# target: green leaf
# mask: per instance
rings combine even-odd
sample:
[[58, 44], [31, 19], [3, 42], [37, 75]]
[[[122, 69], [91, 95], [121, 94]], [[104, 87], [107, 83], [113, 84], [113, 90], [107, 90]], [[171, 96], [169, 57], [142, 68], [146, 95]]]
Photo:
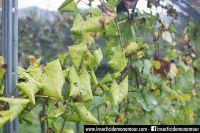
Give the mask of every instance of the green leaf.
[[102, 12], [99, 8], [91, 8], [87, 11], [93, 15], [98, 16], [99, 16], [103, 13]]
[[[76, 27], [80, 25], [81, 22], [82, 24], [84, 20], [83, 19], [83, 18], [80, 13], [77, 13], [77, 14], [73, 23], [73, 27]], [[80, 32], [74, 32], [75, 35], [82, 35], [84, 33]]]
[[158, 103], [157, 102], [153, 95], [150, 93], [145, 93], [143, 94], [144, 96], [144, 100], [148, 109], [152, 110], [153, 108], [157, 106]]
[[102, 83], [99, 84], [101, 88], [105, 91], [109, 91], [109, 88], [104, 84], [100, 84]]
[[4, 64], [4, 60], [3, 56], [0, 56], [0, 65]]
[[96, 65], [97, 63], [98, 67], [103, 59], [103, 56], [102, 52], [100, 48], [98, 48], [98, 49], [94, 51], [94, 59]]
[[[83, 43], [92, 45], [92, 44], [95, 44], [95, 41], [94, 38], [91, 36], [91, 34], [88, 33], [82, 33], [82, 35], [81, 36], [79, 35], [78, 38], [75, 39], [82, 42]], [[75, 36], [76, 37], [76, 36]]]
[[85, 58], [86, 62], [85, 64], [92, 70], [96, 70], [97, 68], [100, 64], [103, 59], [103, 56], [100, 48], [96, 50], [95, 50], [93, 54], [93, 55], [88, 51], [86, 55], [86, 60]]
[[48, 118], [52, 119], [56, 118], [60, 116], [64, 113], [65, 113], [65, 110], [67, 105], [63, 105], [63, 101], [48, 100], [50, 101], [48, 101], [48, 105], [47, 109], [46, 114]]
[[79, 68], [80, 66], [83, 62], [85, 55], [88, 50], [87, 45], [82, 43], [82, 44], [70, 46], [68, 47], [70, 56], [73, 64], [75, 67], [75, 68]]
[[78, 12], [78, 9], [76, 4], [74, 0], [65, 0], [63, 4], [60, 6], [58, 10], [61, 12]]
[[60, 54], [59, 53], [58, 58], [62, 67], [63, 69], [64, 67], [64, 66], [66, 63], [66, 59], [68, 55], [68, 53], [62, 53], [64, 54]]
[[105, 125], [115, 125], [117, 124], [113, 121], [107, 116], [104, 117]]
[[150, 61], [146, 59], [144, 60], [144, 64], [143, 73], [146, 74], [150, 74], [151, 73], [151, 69], [152, 65], [151, 61]]
[[91, 88], [90, 77], [87, 71], [83, 68], [80, 74], [80, 75], [77, 73], [74, 67], [71, 67], [70, 74], [69, 72], [70, 87], [70, 91], [69, 96], [75, 98], [78, 96], [81, 96], [83, 101], [89, 101], [93, 100], [93, 97]]
[[174, 24], [170, 24], [169, 27], [169, 29], [170, 33], [174, 33], [175, 29]]
[[126, 54], [127, 56], [132, 54], [134, 52], [140, 48], [140, 46], [135, 42], [131, 42], [126, 48]]
[[0, 95], [3, 95], [4, 89], [4, 85], [1, 84], [0, 87]]
[[118, 32], [115, 25], [114, 21], [112, 22], [110, 22], [110, 23], [106, 25], [106, 36], [118, 36]]
[[115, 79], [121, 76], [121, 72], [118, 71], [118, 72], [113, 73], [111, 77], [114, 79]]
[[0, 116], [3, 116], [1, 117], [0, 118], [0, 126], [2, 125], [9, 120], [9, 121], [13, 121], [23, 110], [30, 101], [26, 99], [9, 98], [4, 98], [0, 97], [0, 101], [1, 101], [5, 102], [9, 104], [9, 110], [3, 111], [0, 112]]
[[0, 83], [1, 85], [4, 78], [6, 71], [7, 70], [1, 67], [0, 68]]
[[73, 105], [72, 103], [68, 109], [67, 108], [65, 115], [64, 113], [64, 118], [65, 116], [66, 120], [76, 122], [82, 122], [80, 121], [92, 124], [99, 124], [99, 123], [96, 119], [85, 107], [82, 103], [73, 103]]
[[155, 69], [160, 69], [161, 65], [159, 61], [154, 60], [153, 59], [152, 64]]
[[166, 31], [162, 33], [162, 38], [166, 41], [170, 43], [172, 43], [173, 40], [171, 35], [170, 32]]
[[[17, 87], [25, 93], [33, 104], [35, 104], [35, 95], [42, 87], [43, 89], [43, 84], [39, 83], [41, 82], [36, 81], [39, 80], [39, 77], [40, 79], [42, 74], [39, 74], [42, 73], [43, 72], [39, 72], [39, 73], [38, 75], [36, 70], [35, 74], [31, 74], [33, 75], [33, 77], [27, 73], [26, 72], [24, 69], [19, 67], [18, 70], [19, 68], [19, 77], [26, 80], [26, 82], [21, 82], [17, 84]], [[37, 71], [37, 69], [36, 65], [35, 67], [31, 66], [33, 67], [29, 67], [29, 71], [34, 72], [35, 68]], [[37, 80], [35, 80], [36, 78]], [[41, 76], [38, 76], [39, 75]]]
[[1, 68], [0, 69], [0, 83], [1, 85], [4, 78], [6, 71], [5, 69]]
[[91, 71], [90, 73], [91, 77], [91, 81], [96, 85], [98, 84], [98, 82], [95, 74], [94, 71]]
[[64, 133], [74, 133], [73, 129], [64, 129]]
[[115, 82], [117, 81], [114, 81], [110, 89], [110, 95], [111, 99], [113, 102], [115, 106], [116, 106], [124, 100], [128, 93], [128, 75], [119, 85]]
[[32, 78], [36, 80], [39, 80], [41, 77], [43, 72], [42, 71], [42, 66], [37, 67], [35, 66], [31, 66], [27, 69], [27, 73], [29, 73]]
[[161, 109], [158, 105], [156, 108], [155, 106], [155, 113], [154, 118], [159, 120], [163, 120], [165, 115], [165, 113], [162, 108]]
[[73, 25], [72, 30], [71, 28], [72, 33], [76, 34], [91, 32], [98, 32], [100, 31], [105, 27], [103, 26], [110, 22], [115, 18], [115, 15], [111, 16], [111, 15], [109, 16], [104, 14], [100, 16], [95, 16], [91, 18], [90, 17], [86, 19], [88, 20], [84, 21], [80, 19], [80, 15], [78, 15], [74, 24]]
[[78, 45], [75, 45], [68, 47], [71, 60], [76, 69], [78, 69], [84, 66], [85, 67], [89, 66], [88, 67], [92, 70], [95, 70], [100, 64], [103, 58], [103, 56], [100, 48], [94, 51], [94, 55], [92, 55], [90, 51], [88, 49], [86, 44], [82, 43]]
[[6, 110], [8, 111], [0, 111], [0, 127], [2, 127], [6, 122], [10, 120], [10, 115], [11, 117], [12, 111], [10, 110]]
[[4, 88], [3, 84], [3, 80], [6, 73], [6, 68], [1, 67], [4, 65], [4, 59], [1, 55], [0, 57], [0, 95], [3, 95]]
[[109, 7], [116, 8], [117, 5], [119, 4], [120, 0], [107, 0], [107, 3]]
[[21, 90], [26, 94], [33, 104], [35, 104], [35, 95], [40, 89], [37, 84], [32, 81], [26, 83], [24, 82], [20, 83], [17, 85], [20, 90]]
[[105, 84], [108, 83], [113, 82], [113, 80], [109, 72], [107, 75], [106, 73], [106, 76], [102, 79], [101, 83]]
[[66, 79], [69, 75], [70, 69], [71, 68], [66, 68], [68, 69], [63, 70], [63, 74]]
[[4, 90], [3, 81], [4, 77], [6, 73], [6, 70], [5, 69], [0, 67], [0, 95], [2, 95]]
[[127, 63], [127, 61], [125, 57], [125, 53], [119, 48], [115, 48], [117, 49], [113, 49], [113, 53], [109, 62], [108, 61], [109, 68], [110, 66], [113, 70], [117, 71], [121, 71], [126, 67]]
[[42, 75], [41, 82], [43, 85], [43, 90], [45, 95], [61, 100], [63, 99], [62, 96], [62, 89], [64, 85], [65, 81], [65, 80], [61, 66], [59, 61], [58, 59], [49, 63], [47, 63], [47, 66], [45, 68], [45, 73]]
[[40, 66], [41, 58], [40, 58], [36, 60], [35, 60], [33, 64], [29, 66], [26, 72], [30, 75], [33, 79], [38, 80], [41, 78], [42, 74], [42, 69], [43, 69], [41, 65]]

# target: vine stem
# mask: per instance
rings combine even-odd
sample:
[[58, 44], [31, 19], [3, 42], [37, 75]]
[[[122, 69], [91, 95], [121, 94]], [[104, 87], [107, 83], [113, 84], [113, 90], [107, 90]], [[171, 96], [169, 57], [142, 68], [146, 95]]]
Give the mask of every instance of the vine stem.
[[126, 120], [125, 125], [127, 125], [129, 120], [128, 117], [128, 111], [129, 103], [129, 99], [127, 99], [127, 105], [125, 111], [126, 116]]
[[83, 53], [80, 66], [79, 67], [79, 71], [78, 69], [79, 73], [81, 69], [82, 69], [84, 60], [85, 59], [85, 55], [87, 51]]
[[120, 45], [122, 49], [123, 48], [122, 44], [123, 46], [122, 42], [123, 43], [122, 39], [122, 35], [120, 29], [116, 18], [115, 17], [114, 21], [116, 28], [117, 29], [120, 41]]
[[[153, 41], [155, 49], [155, 53], [156, 51], [157, 55], [160, 55], [160, 51], [159, 44], [157, 42], [157, 37], [155, 35], [155, 31], [153, 27], [152, 29]], [[153, 25], [151, 21], [150, 22], [152, 28], [153, 26]], [[152, 13], [152, 9], [150, 7], [151, 15]], [[156, 11], [156, 13], [157, 13], [157, 12]]]
[[[88, 5], [91, 9], [92, 5], [92, 0], [89, 0], [89, 3]], [[92, 16], [91, 11], [89, 14], [91, 18]]]
[[137, 72], [138, 71], [134, 70], [135, 77], [137, 86], [139, 89], [139, 82]]
[[100, 125], [101, 125], [100, 117], [99, 112], [99, 108], [97, 107], [98, 120]]
[[61, 133], [63, 133], [63, 131], [66, 121], [66, 116], [65, 118], [62, 125], [60, 132]]

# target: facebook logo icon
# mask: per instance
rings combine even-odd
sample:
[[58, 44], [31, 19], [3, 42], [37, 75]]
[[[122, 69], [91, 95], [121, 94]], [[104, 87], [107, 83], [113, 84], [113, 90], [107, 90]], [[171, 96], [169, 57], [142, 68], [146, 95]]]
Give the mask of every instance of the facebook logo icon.
[[151, 126], [151, 131], [156, 131], [156, 126]]

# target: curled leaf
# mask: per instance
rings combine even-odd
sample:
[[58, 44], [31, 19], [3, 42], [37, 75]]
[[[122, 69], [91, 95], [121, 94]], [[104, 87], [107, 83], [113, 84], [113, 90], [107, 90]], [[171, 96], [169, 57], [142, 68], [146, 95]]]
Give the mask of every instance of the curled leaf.
[[45, 95], [61, 100], [63, 99], [62, 96], [62, 91], [65, 81], [64, 75], [59, 61], [58, 59], [49, 63], [47, 63], [47, 66], [45, 68], [45, 72], [42, 76], [41, 78], [41, 82], [43, 85], [43, 90]]
[[64, 118], [65, 116], [66, 120], [76, 122], [81, 122], [81, 121], [92, 124], [99, 124], [99, 123], [96, 119], [87, 109], [82, 103], [74, 103], [70, 105], [72, 106], [67, 109], [65, 115], [64, 113]]
[[108, 62], [109, 68], [110, 66], [113, 70], [117, 71], [121, 71], [126, 67], [127, 63], [127, 61], [125, 57], [125, 54], [121, 49], [117, 48], [113, 50], [113, 55], [111, 57], [110, 61]]
[[93, 98], [92, 92], [91, 88], [90, 77], [87, 71], [83, 68], [80, 74], [80, 75], [77, 73], [74, 67], [71, 67], [69, 75], [70, 85], [70, 89], [69, 96], [73, 98], [75, 98], [79, 96], [81, 97], [83, 101], [91, 101]]
[[1, 126], [6, 122], [9, 120], [9, 121], [13, 121], [23, 110], [30, 101], [26, 99], [9, 98], [6, 98], [0, 97], [0, 101], [1, 101], [5, 102], [9, 104], [9, 110], [3, 111], [0, 112], [0, 126]]
[[170, 73], [173, 77], [177, 77], [178, 71], [178, 70], [175, 64], [173, 63], [171, 63], [170, 66]]
[[60, 6], [58, 10], [61, 12], [78, 12], [78, 9], [76, 4], [74, 0], [65, 0], [61, 6]]
[[116, 106], [121, 102], [124, 100], [128, 93], [128, 75], [119, 85], [115, 82], [117, 81], [114, 81], [110, 89], [110, 94], [111, 100], [114, 104]]

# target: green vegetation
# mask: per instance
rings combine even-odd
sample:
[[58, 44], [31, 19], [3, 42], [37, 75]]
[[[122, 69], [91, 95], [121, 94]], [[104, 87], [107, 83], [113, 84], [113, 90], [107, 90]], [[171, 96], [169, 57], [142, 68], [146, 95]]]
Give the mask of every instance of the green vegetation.
[[[199, 33], [200, 25], [190, 22], [181, 35], [177, 33], [174, 22], [168, 23], [159, 14], [155, 15], [148, 13], [137, 13], [134, 19], [128, 19], [124, 13], [117, 14], [115, 10], [119, 0], [108, 0], [107, 3], [102, 3], [103, 8], [89, 8], [86, 13], [82, 14], [77, 7], [77, 3], [72, 0], [66, 0], [58, 10], [62, 12], [73, 12], [76, 16], [70, 31], [73, 38], [73, 45], [69, 46], [66, 53], [58, 55], [59, 58], [44, 64], [41, 63], [41, 58], [37, 59], [31, 55], [29, 59], [30, 66], [26, 69], [19, 67], [19, 81], [18, 85], [19, 93], [19, 98], [0, 98], [0, 116], [0, 125], [12, 120], [18, 115], [22, 126], [31, 124], [38, 127], [37, 118], [41, 125], [45, 124], [47, 132], [73, 132], [76, 123], [76, 130], [82, 129], [82, 125], [87, 124], [107, 124], [105, 125], [122, 124], [199, 124], [200, 118], [199, 114], [200, 110], [198, 104], [200, 101], [200, 93], [199, 89], [200, 83], [200, 51], [199, 42], [200, 38]], [[3, 90], [3, 80], [6, 70], [6, 65], [1, 57], [0, 59], [0, 81], [1, 93]], [[109, 68], [105, 73], [98, 73], [98, 69], [106, 64]], [[173, 19], [178, 18], [173, 12], [168, 15]], [[10, 108], [7, 110], [2, 110], [7, 104]], [[46, 38], [47, 43], [51, 38]], [[47, 45], [42, 46], [45, 50]], [[165, 9], [169, 11], [169, 7]], [[55, 47], [59, 47], [59, 43]], [[33, 50], [28, 47], [27, 49]]]

